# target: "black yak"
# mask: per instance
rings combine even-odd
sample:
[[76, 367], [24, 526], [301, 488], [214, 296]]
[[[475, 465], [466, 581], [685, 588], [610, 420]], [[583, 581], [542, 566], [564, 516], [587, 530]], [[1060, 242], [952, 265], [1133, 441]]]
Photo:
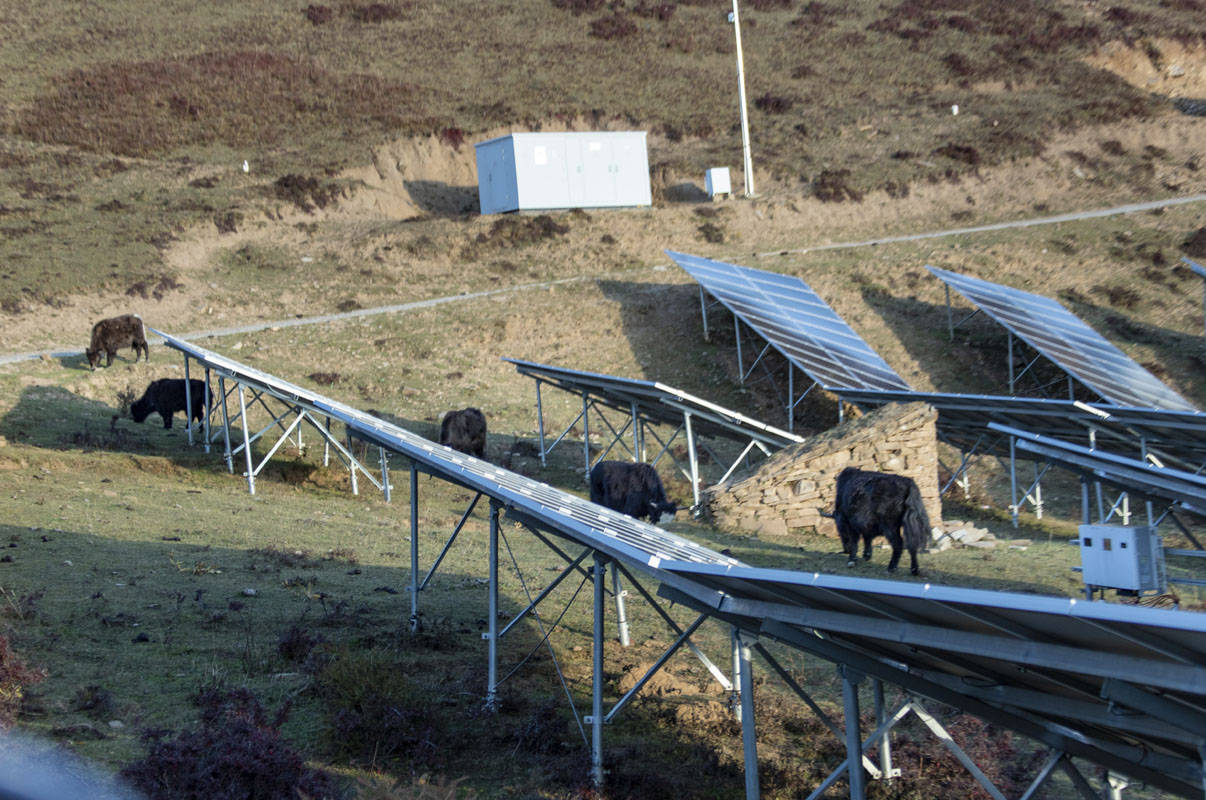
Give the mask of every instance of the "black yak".
[[859, 538], [864, 542], [863, 560], [871, 559], [871, 542], [878, 534], [886, 537], [892, 549], [888, 570], [896, 570], [902, 551], [902, 546], [908, 550], [911, 560], [911, 574], [919, 574], [917, 554], [930, 530], [930, 523], [917, 485], [909, 477], [848, 467], [837, 476], [834, 518], [850, 567], [856, 563]]
[[657, 524], [663, 515], [672, 518], [678, 507], [667, 499], [660, 477], [650, 464], [615, 461], [601, 461], [590, 472], [590, 500], [594, 502], [637, 519], [648, 518], [652, 524]]
[[485, 458], [487, 434], [487, 426], [485, 416], [479, 409], [470, 407], [460, 410], [449, 411], [442, 420], [439, 439], [439, 443], [464, 453], [483, 459]]
[[95, 369], [100, 360], [102, 353], [106, 355], [106, 367], [110, 366], [118, 349], [125, 347], [133, 347], [137, 362], [140, 351], [149, 362], [149, 350], [145, 336], [145, 329], [141, 318], [134, 313], [102, 320], [96, 323], [92, 329], [90, 344], [85, 353], [91, 369]]
[[[134, 402], [131, 407], [131, 416], [135, 422], [142, 423], [153, 412], [157, 412], [161, 417], [166, 429], [172, 428], [172, 415], [177, 412], [187, 412], [184, 379], [159, 379], [150, 383], [141, 398]], [[197, 379], [189, 379], [191, 398], [192, 419], [202, 421], [206, 409], [205, 398], [205, 381]]]

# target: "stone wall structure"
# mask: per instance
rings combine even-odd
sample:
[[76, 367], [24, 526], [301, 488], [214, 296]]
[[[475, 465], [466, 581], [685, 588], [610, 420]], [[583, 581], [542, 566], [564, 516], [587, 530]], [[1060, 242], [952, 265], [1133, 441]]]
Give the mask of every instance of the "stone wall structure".
[[728, 482], [706, 489], [701, 502], [719, 528], [763, 535], [786, 535], [795, 529], [811, 529], [836, 538], [838, 533], [832, 519], [821, 516], [833, 512], [836, 476], [848, 466], [909, 476], [917, 483], [933, 527], [942, 524], [936, 434], [937, 410], [923, 402], [890, 404], [778, 452], [750, 472], [730, 478]]

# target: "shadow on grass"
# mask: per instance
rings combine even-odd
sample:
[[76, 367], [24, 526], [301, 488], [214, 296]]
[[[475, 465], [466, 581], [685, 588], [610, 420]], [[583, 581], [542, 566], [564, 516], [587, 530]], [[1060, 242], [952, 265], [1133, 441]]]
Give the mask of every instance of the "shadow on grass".
[[[249, 689], [272, 711], [291, 704], [290, 721], [282, 730], [293, 746], [339, 770], [365, 769], [397, 775], [426, 774], [466, 775], [461, 786], [488, 792], [502, 781], [529, 796], [589, 796], [589, 747], [567, 704], [543, 640], [546, 630], [528, 619], [499, 640], [501, 689], [496, 712], [485, 712], [487, 594], [480, 577], [451, 570], [438, 572], [422, 597], [423, 629], [408, 630], [407, 569], [363, 563], [352, 549], [323, 550], [317, 530], [285, 532], [287, 542], [244, 549], [214, 545], [207, 529], [166, 519], [161, 530], [144, 523], [133, 541], [128, 523], [98, 536], [53, 528], [0, 525], [6, 560], [0, 567], [5, 592], [0, 614], [30, 664], [48, 668], [55, 680], [31, 692], [26, 706], [35, 728], [62, 741], [86, 741], [85, 754], [114, 759], [114, 754], [135, 752], [142, 728], [184, 729], [196, 714], [191, 705], [206, 691]], [[603, 741], [609, 798], [664, 796], [699, 798], [740, 791], [741, 763], [721, 758], [741, 733], [720, 699], [691, 703], [691, 669], [661, 672], [662, 691], [644, 692], [608, 728]], [[575, 593], [576, 577], [549, 597], [555, 607], [572, 602], [576, 610], [551, 636], [578, 709], [590, 708], [589, 584]], [[674, 638], [636, 599], [634, 623], [644, 644], [622, 649], [609, 634], [605, 649], [608, 705], [620, 697], [617, 676], [646, 669], [663, 647], [637, 621], [653, 622], [662, 640]], [[506, 598], [519, 590], [513, 579], [507, 579], [499, 620], [510, 620], [521, 608]], [[243, 525], [271, 525], [272, 509], [265, 504]], [[434, 538], [423, 543], [424, 565], [436, 554]], [[520, 557], [531, 580], [541, 567]]]

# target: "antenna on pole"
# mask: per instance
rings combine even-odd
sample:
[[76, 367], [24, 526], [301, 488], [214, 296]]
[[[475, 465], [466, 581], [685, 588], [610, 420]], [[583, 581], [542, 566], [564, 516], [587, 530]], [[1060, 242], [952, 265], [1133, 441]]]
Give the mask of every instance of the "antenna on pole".
[[740, 27], [738, 7], [738, 0], [733, 0], [733, 9], [729, 16], [729, 20], [734, 26], [736, 40], [737, 60], [737, 68], [739, 83], [739, 95], [745, 181], [745, 197], [751, 197], [755, 196], [754, 180], [749, 135], [749, 130]]

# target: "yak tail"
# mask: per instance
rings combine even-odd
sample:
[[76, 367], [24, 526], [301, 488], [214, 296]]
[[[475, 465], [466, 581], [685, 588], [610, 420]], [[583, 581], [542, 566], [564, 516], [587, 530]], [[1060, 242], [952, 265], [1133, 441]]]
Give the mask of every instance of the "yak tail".
[[909, 550], [914, 551], [922, 547], [930, 531], [930, 522], [919, 490], [915, 482], [910, 481], [902, 523], [902, 532], [905, 545]]

